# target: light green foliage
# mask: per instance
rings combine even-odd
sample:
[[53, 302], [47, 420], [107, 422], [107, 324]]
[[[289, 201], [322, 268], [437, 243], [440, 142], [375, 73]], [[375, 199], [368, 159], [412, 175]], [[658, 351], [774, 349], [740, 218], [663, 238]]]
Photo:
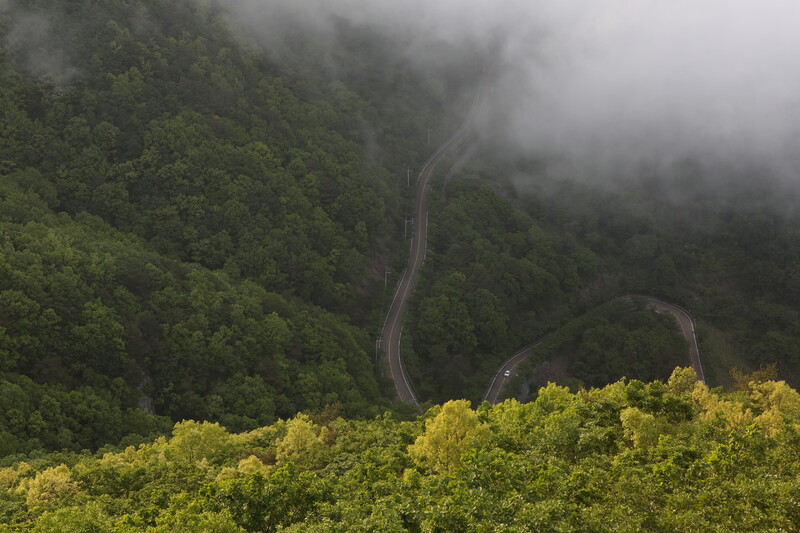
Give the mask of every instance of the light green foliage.
[[288, 422], [286, 436], [277, 443], [276, 459], [279, 463], [292, 462], [307, 465], [314, 465], [323, 447], [323, 442], [318, 435], [319, 431], [306, 415], [300, 414]]
[[[315, 422], [304, 416], [241, 434], [228, 434], [216, 424], [186, 422], [176, 425], [173, 437], [97, 457], [71, 456], [61, 463], [59, 453], [0, 469], [3, 490], [0, 525], [36, 531], [195, 531], [252, 532], [431, 531], [727, 531], [797, 530], [800, 520], [796, 509], [797, 481], [800, 471], [799, 394], [783, 382], [765, 381], [748, 392], [714, 392], [698, 382], [687, 392], [691, 371], [676, 369], [671, 383], [628, 381], [575, 393], [553, 384], [539, 390], [536, 402], [521, 404], [513, 400], [473, 411], [464, 399], [433, 408], [422, 420], [396, 423], [388, 415], [369, 421], [351, 421], [339, 418]], [[675, 415], [690, 398], [689, 412]]]
[[251, 455], [239, 462], [237, 466], [237, 471], [245, 475], [251, 475], [256, 473], [260, 473], [265, 475], [269, 473], [269, 469], [259, 458], [254, 455]]
[[697, 375], [693, 368], [689, 367], [677, 367], [673, 372], [667, 383], [667, 389], [669, 393], [676, 395], [681, 395], [685, 393], [690, 393], [694, 388], [697, 379]]
[[165, 451], [172, 458], [178, 461], [194, 462], [229, 456], [235, 451], [235, 439], [222, 427], [218, 423], [198, 422], [189, 420], [175, 424], [172, 437]]
[[658, 437], [665, 428], [663, 424], [660, 424], [652, 414], [646, 413], [635, 407], [629, 407], [621, 410], [620, 417], [626, 437], [631, 440], [633, 446], [639, 448], [653, 446], [658, 442]]
[[146, 529], [145, 533], [203, 533], [207, 532], [222, 533], [244, 533], [246, 530], [239, 526], [226, 511], [219, 512], [203, 510], [201, 506], [187, 498], [183, 498], [184, 501], [177, 500], [169, 510], [160, 514], [156, 520], [156, 524]]
[[488, 426], [480, 421], [476, 412], [470, 409], [468, 400], [456, 400], [445, 403], [432, 419], [426, 421], [425, 432], [417, 438], [413, 445], [409, 446], [409, 454], [418, 465], [439, 473], [451, 471], [460, 465], [462, 456], [471, 446], [480, 446], [488, 436]]
[[31, 529], [35, 533], [110, 533], [118, 529], [115, 524], [115, 520], [108, 514], [99, 502], [89, 502], [84, 505], [62, 507], [54, 511], [49, 511], [45, 513], [37, 520], [35, 526]]
[[762, 383], [754, 384], [750, 394], [756, 407], [762, 412], [755, 418], [755, 423], [759, 424], [766, 431], [771, 434], [777, 433], [787, 424], [796, 428], [800, 427], [800, 394], [783, 382], [767, 381]]
[[16, 490], [24, 494], [26, 503], [30, 507], [34, 507], [42, 505], [54, 503], [63, 498], [66, 498], [75, 494], [79, 491], [77, 484], [71, 480], [70, 470], [66, 465], [62, 464], [55, 467], [47, 469], [37, 473], [33, 478], [27, 478], [22, 480]]

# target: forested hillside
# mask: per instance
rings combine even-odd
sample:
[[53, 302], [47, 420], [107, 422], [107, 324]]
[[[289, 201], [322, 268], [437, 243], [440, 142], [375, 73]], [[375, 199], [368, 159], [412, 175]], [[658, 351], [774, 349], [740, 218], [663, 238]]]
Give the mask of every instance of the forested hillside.
[[513, 157], [495, 139], [488, 139], [455, 176], [442, 169], [432, 207], [430, 251], [405, 340], [411, 374], [429, 396], [439, 401], [460, 396], [479, 401], [494, 370], [518, 348], [539, 339], [543, 341], [507, 394], [514, 397], [521, 395], [520, 381], [536, 381], [531, 371], [536, 364], [559, 359], [558, 380], [573, 387], [598, 386], [623, 376], [644, 380], [666, 379], [672, 366], [689, 363], [675, 324], [650, 312], [610, 304], [617, 298], [630, 295], [654, 296], [690, 309], [697, 320], [697, 334], [706, 375], [710, 384], [730, 386], [732, 366], [748, 372], [775, 364], [780, 377], [796, 387], [800, 370], [800, 300], [797, 296], [800, 255], [800, 221], [797, 188], [764, 168], [682, 160], [667, 166], [645, 165], [610, 178], [552, 170], [560, 165], [544, 156]]
[[[232, 431], [245, 431], [305, 412], [370, 418], [388, 408], [393, 388], [383, 379], [374, 342], [392, 286], [402, 270], [407, 241], [401, 238], [411, 202], [410, 176], [439, 141], [454, 130], [487, 61], [472, 50], [433, 40], [427, 70], [402, 53], [403, 38], [336, 18], [326, 32], [315, 32], [290, 20], [236, 27], [221, 3], [202, 1], [69, 2], [11, 0], [0, 5], [0, 426], [0, 453], [94, 449], [109, 443], [146, 441], [184, 418], [219, 422]], [[616, 298], [632, 294], [656, 295], [691, 309], [698, 319], [698, 334], [710, 384], [731, 384], [730, 367], [747, 372], [775, 363], [779, 376], [795, 386], [800, 368], [800, 287], [796, 190], [777, 184], [759, 168], [711, 168], [699, 162], [680, 161], [665, 170], [644, 167], [603, 184], [554, 174], [546, 158], [511, 156], [499, 140], [474, 131], [472, 140], [482, 137], [461, 171], [443, 180], [447, 159], [435, 175], [428, 256], [405, 329], [403, 356], [423, 400], [479, 399], [498, 364], [521, 346], [543, 338], [525, 373], [538, 363], [560, 357], [565, 364], [560, 380], [574, 388], [600, 386], [624, 376], [644, 381], [666, 379], [685, 349], [674, 323], [637, 305], [615, 305]], [[505, 393], [518, 396], [523, 375]]]
[[741, 393], [722, 393], [697, 382], [691, 369], [677, 369], [667, 383], [624, 381], [574, 394], [555, 384], [542, 389], [534, 402], [522, 405], [513, 400], [472, 410], [465, 401], [452, 401], [431, 409], [417, 421], [399, 422], [387, 417], [358, 421], [302, 415], [245, 433], [231, 434], [217, 424], [190, 422], [176, 423], [171, 438], [94, 456], [66, 454], [46, 455], [0, 469], [0, 526], [3, 530], [152, 532], [333, 531], [692, 531], [792, 531], [800, 527], [797, 505], [800, 432], [800, 395], [784, 383], [751, 381]]
[[539, 337], [578, 311], [580, 297], [579, 290], [591, 283], [597, 274], [598, 258], [574, 239], [566, 238], [536, 223], [526, 214], [512, 208], [511, 204], [470, 175], [456, 179], [448, 188], [446, 199], [438, 198], [431, 209], [435, 212], [430, 233], [431, 245], [423, 280], [413, 312], [412, 329], [414, 355], [409, 365], [426, 396], [439, 401], [461, 396], [481, 399], [486, 385], [486, 378], [518, 347]]
[[607, 184], [548, 178], [537, 164], [526, 163], [525, 194], [520, 200], [525, 209], [566, 232], [601, 258], [602, 270], [617, 274], [607, 280], [618, 294], [652, 294], [690, 309], [698, 322], [697, 332], [707, 376], [714, 384], [728, 383], [731, 366], [753, 369], [776, 363], [780, 377], [796, 387], [800, 382], [800, 300], [798, 294], [800, 255], [800, 213], [797, 209], [798, 187], [757, 166], [716, 166], [707, 162], [680, 161], [664, 168], [643, 168], [635, 175], [623, 175]]
[[390, 258], [402, 254], [402, 243], [395, 237], [406, 208], [405, 168], [426, 158], [424, 121], [449, 120], [441, 107], [449, 85], [473, 75], [448, 72], [439, 80], [412, 68], [378, 34], [343, 22], [335, 35], [320, 36], [286, 25], [280, 38], [240, 33], [213, 3], [187, 1], [65, 2], [41, 0], [4, 2], [0, 8], [0, 356], [0, 454], [45, 449], [81, 449], [164, 432], [174, 421], [186, 418], [218, 421], [234, 431], [247, 430], [303, 411], [320, 412], [328, 406], [350, 416], [370, 416], [389, 405], [387, 387], [379, 386], [372, 354], [372, 329], [380, 321], [383, 271]]
[[[424, 48], [396, 26], [371, 26], [346, 17], [293, 18], [280, 9], [260, 11], [276, 19], [241, 20], [230, 3], [212, 0], [0, 0], [0, 532], [365, 531], [792, 531], [800, 529], [798, 478], [800, 471], [800, 383], [800, 221], [797, 190], [758, 166], [685, 160], [622, 169], [614, 178], [569, 175], [570, 163], [530, 151], [520, 156], [491, 124], [484, 106], [512, 76], [499, 32], [477, 50], [422, 29]], [[402, 335], [404, 359], [424, 407], [390, 405], [394, 394], [375, 337], [405, 262], [415, 171], [468, 114], [477, 125], [443, 159], [432, 179], [428, 250]], [[654, 313], [640, 295], [656, 296], [690, 309], [695, 316], [707, 383], [688, 369], [687, 345], [671, 315]], [[500, 363], [522, 346], [540, 341], [515, 376], [506, 377], [503, 404], [477, 403]]]

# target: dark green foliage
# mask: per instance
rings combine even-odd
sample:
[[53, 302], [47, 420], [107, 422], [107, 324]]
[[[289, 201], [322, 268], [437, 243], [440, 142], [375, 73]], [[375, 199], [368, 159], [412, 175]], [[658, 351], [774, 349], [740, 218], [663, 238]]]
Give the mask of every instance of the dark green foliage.
[[3, 456], [42, 449], [74, 449], [98, 448], [108, 443], [117, 443], [126, 435], [137, 435], [144, 438], [163, 433], [169, 429], [170, 423], [167, 418], [154, 416], [140, 410], [131, 408], [124, 397], [126, 393], [124, 383], [118, 379], [110, 384], [110, 390], [86, 386], [70, 391], [61, 386], [39, 385], [24, 376], [10, 374], [0, 382], [0, 452]]
[[[10, 0], [0, 8], [0, 398], [6, 408], [1, 429], [3, 453], [98, 447], [127, 437], [130, 443], [164, 430], [165, 417], [217, 420], [236, 431], [253, 429], [303, 410], [369, 417], [388, 404], [372, 362], [372, 332], [380, 321], [381, 270], [403, 256], [399, 236], [407, 205], [403, 170], [425, 158], [423, 126], [477, 78], [474, 51], [448, 50], [455, 66], [437, 66], [437, 75], [423, 76], [396, 53], [397, 41], [343, 21], [334, 21], [330, 36], [289, 26], [255, 40], [231, 30], [218, 3], [202, 0], [74, 1]], [[774, 191], [765, 185], [734, 188], [719, 199], [700, 167], [676, 164], [669, 181], [647, 169], [616, 192], [537, 176], [528, 193], [516, 197], [479, 181], [518, 174], [519, 161], [498, 162], [481, 152], [472, 175], [457, 178], [438, 193], [431, 208], [431, 247], [406, 332], [408, 365], [424, 399], [481, 398], [490, 374], [516, 348], [555, 330], [533, 359], [566, 354], [573, 383], [599, 386], [625, 376], [645, 381], [664, 376], [676, 364], [684, 364], [684, 349], [669, 318], [642, 311], [613, 311], [575, 320], [587, 310], [622, 294], [651, 294], [682, 303], [737, 341], [739, 355], [754, 365], [778, 362], [784, 375], [800, 368], [798, 219], [794, 212], [771, 210]], [[629, 403], [644, 414], [677, 423], [691, 419], [686, 403], [663, 402], [657, 390], [631, 391]], [[581, 427], [541, 446], [561, 453], [611, 442], [607, 428]], [[381, 510], [373, 528], [408, 526], [408, 511]], [[468, 520], [440, 509], [429, 528], [463, 529]], [[228, 521], [234, 510], [213, 509], [211, 520]], [[381, 463], [397, 475], [404, 460], [394, 457]], [[576, 509], [538, 509], [544, 518]], [[594, 489], [577, 478], [574, 485], [592, 494]], [[453, 130], [445, 117], [436, 133]]]
[[[194, 418], [217, 420], [238, 431], [258, 427], [303, 410], [317, 413], [334, 404], [347, 416], [369, 416], [388, 403], [377, 384], [366, 330], [378, 312], [369, 270], [376, 258], [396, 247], [385, 245], [401, 217], [400, 189], [389, 169], [411, 164], [425, 156], [422, 135], [409, 135], [421, 116], [431, 116], [440, 105], [423, 78], [394, 56], [392, 46], [364, 29], [348, 27], [334, 43], [286, 26], [281, 43], [263, 48], [232, 32], [218, 7], [203, 1], [68, 2], [13, 0], [0, 9], [0, 293], [0, 370], [7, 379], [0, 401], [20, 405], [3, 420], [3, 453], [60, 448], [94, 448], [132, 434], [149, 435], [163, 430], [164, 419], [138, 409], [139, 405], [175, 420]], [[322, 50], [343, 60], [338, 75], [318, 68]], [[63, 407], [46, 412], [38, 397], [56, 399]]]
[[[560, 225], [599, 256], [601, 270], [618, 285], [615, 295], [636, 293], [656, 296], [688, 307], [696, 318], [723, 332], [729, 341], [725, 349], [733, 352], [738, 360], [752, 368], [778, 362], [780, 375], [797, 385], [800, 299], [796, 296], [800, 227], [797, 209], [797, 189], [756, 168], [727, 169], [689, 161], [654, 170], [645, 168], [603, 186], [551, 179], [528, 165], [530, 193], [525, 200], [525, 209], [554, 224]], [[728, 360], [732, 354], [718, 353], [719, 347], [703, 346], [705, 339], [700, 334], [701, 352]], [[724, 367], [707, 376], [715, 382], [724, 382], [729, 367]]]
[[[796, 385], [800, 336], [798, 299], [795, 294], [800, 224], [796, 208], [798, 190], [757, 168], [726, 168], [722, 165], [685, 161], [652, 168], [644, 165], [611, 179], [588, 175], [574, 181], [550, 168], [548, 159], [512, 159], [498, 146], [488, 147], [470, 163], [476, 173], [492, 184], [484, 187], [482, 202], [461, 203], [462, 190], [475, 189], [474, 178], [460, 176], [447, 185], [447, 205], [443, 207], [433, 241], [446, 243], [446, 268], [440, 268], [441, 255], [433, 256], [432, 287], [453, 268], [499, 297], [510, 320], [507, 332], [515, 344], [506, 354], [562, 324], [584, 338], [582, 353], [570, 368], [570, 383], [603, 384], [623, 376], [662, 377], [672, 365], [686, 361], [675, 357], [679, 346], [665, 336], [663, 320], [639, 315], [609, 317], [609, 323], [587, 325], [591, 332], [569, 324], [578, 315], [622, 295], [645, 294], [683, 305], [697, 318], [700, 351], [707, 363], [705, 376], [713, 383], [727, 384], [729, 366], [736, 364], [751, 369], [777, 362], [781, 376]], [[520, 240], [518, 227], [513, 222], [511, 205], [517, 210], [516, 219], [529, 215], [540, 241]], [[520, 262], [503, 261], [506, 251], [524, 243], [536, 251]], [[655, 373], [659, 350], [669, 360]], [[550, 350], [538, 362], [560, 354]], [[508, 206], [500, 209], [502, 195], [509, 198]], [[579, 287], [579, 298], [568, 287]], [[495, 367], [485, 370], [486, 381]], [[575, 353], [577, 342], [567, 350]]]
[[[271, 72], [276, 67], [255, 56], [244, 55], [214, 15], [190, 8], [192, 3], [151, 2], [127, 8], [120, 5], [101, 8], [86, 21], [73, 18], [84, 14], [53, 7], [36, 15], [47, 21], [61, 15], [59, 23], [75, 30], [48, 38], [47, 45], [60, 47], [71, 55], [63, 60], [83, 67], [68, 85], [51, 86], [39, 80], [36, 94], [11, 70], [5, 75], [18, 82], [3, 94], [8, 119], [19, 123], [20, 135], [6, 135], [8, 150], [0, 155], [20, 169], [35, 167], [54, 184], [62, 208], [74, 214], [87, 209], [120, 229], [140, 235], [162, 253], [255, 280], [269, 290], [294, 290], [302, 297], [331, 308], [352, 305], [352, 285], [365, 265], [364, 253], [385, 228], [386, 172], [356, 142], [337, 131], [334, 117], [349, 110], [335, 107], [342, 84], [330, 82], [313, 101], [302, 99]], [[41, 118], [31, 117], [16, 95], [40, 99]], [[13, 151], [37, 134], [42, 140], [29, 155]], [[12, 25], [29, 12], [20, 6], [9, 18]], [[131, 27], [136, 13], [148, 19], [140, 28]], [[183, 20], [184, 29], [169, 27], [163, 20]], [[58, 41], [72, 35], [81, 45]], [[104, 28], [89, 38], [90, 28]], [[353, 94], [360, 107], [370, 106]]]
[[648, 380], [659, 378], [664, 380], [674, 366], [689, 363], [688, 345], [679, 333], [679, 329], [673, 316], [637, 309], [632, 310], [625, 305], [604, 306], [601, 311], [596, 313], [591, 323], [585, 323], [586, 328], [578, 338], [561, 345], [557, 350], [572, 354], [571, 365], [574, 375], [579, 376], [587, 386], [601, 386], [623, 376], [637, 379]]
[[[342, 402], [347, 413], [364, 413], [379, 395], [369, 359], [360, 346], [364, 345], [363, 333], [321, 310], [288, 302], [251, 282], [232, 282], [223, 274], [216, 274], [196, 266], [177, 263], [145, 250], [140, 241], [116, 232], [92, 216], [55, 216], [42, 207], [40, 222], [1, 223], [5, 237], [2, 259], [7, 274], [0, 283], [0, 342], [3, 370], [55, 385], [82, 386], [114, 393], [114, 401], [97, 399], [109, 409], [135, 408], [140, 397], [151, 396], [158, 412], [174, 418], [206, 418], [225, 421], [231, 428], [257, 427], [294, 412], [299, 407], [320, 411], [328, 404]], [[115, 423], [106, 425], [101, 416], [89, 426], [98, 428], [97, 436], [85, 427], [86, 435], [75, 440], [50, 438], [42, 444], [47, 447], [96, 446], [122, 437], [118, 412]]]
[[482, 397], [488, 376], [516, 349], [554, 327], [580, 298], [576, 290], [595, 275], [597, 259], [589, 250], [537, 223], [485, 186], [468, 177], [448, 185], [447, 202], [431, 220], [430, 247], [426, 261], [428, 284], [421, 284], [414, 311], [413, 349], [421, 361], [412, 367], [422, 395], [439, 401], [468, 393], [477, 398]]

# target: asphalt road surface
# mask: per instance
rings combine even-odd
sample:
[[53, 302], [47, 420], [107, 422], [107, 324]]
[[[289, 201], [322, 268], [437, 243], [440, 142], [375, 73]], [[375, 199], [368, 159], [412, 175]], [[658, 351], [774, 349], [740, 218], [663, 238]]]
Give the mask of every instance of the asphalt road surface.
[[[705, 382], [705, 380], [694, 330], [694, 321], [689, 313], [677, 306], [652, 298], [646, 297], [650, 307], [659, 312], [669, 312], [677, 318], [683, 334], [689, 344], [691, 361], [699, 380]], [[515, 375], [517, 367], [527, 359], [532, 349], [536, 347], [540, 340], [521, 349], [503, 363], [494, 376], [483, 399], [483, 400], [495, 405], [501, 391], [511, 378]]]
[[647, 298], [650, 306], [658, 312], [668, 312], [672, 314], [677, 318], [683, 334], [689, 344], [690, 350], [690, 355], [693, 367], [697, 375], [699, 380], [705, 382], [705, 379], [699, 352], [697, 341], [695, 334], [695, 326], [693, 318], [683, 309], [675, 305], [671, 304], [652, 298]]
[[448, 139], [428, 158], [419, 175], [417, 183], [411, 245], [408, 265], [401, 277], [385, 320], [380, 339], [380, 345], [384, 350], [391, 377], [396, 389], [395, 401], [418, 405], [419, 403], [402, 361], [400, 347], [404, 317], [407, 309], [408, 300], [413, 293], [425, 258], [427, 242], [429, 179], [437, 164], [443, 156], [469, 129], [481, 91], [479, 90], [469, 114], [459, 129]]
[[505, 386], [509, 379], [515, 375], [517, 367], [527, 359], [530, 353], [540, 342], [540, 340], [521, 349], [504, 362], [495, 375], [482, 401], [487, 401], [493, 404], [497, 403], [497, 399], [501, 390]]

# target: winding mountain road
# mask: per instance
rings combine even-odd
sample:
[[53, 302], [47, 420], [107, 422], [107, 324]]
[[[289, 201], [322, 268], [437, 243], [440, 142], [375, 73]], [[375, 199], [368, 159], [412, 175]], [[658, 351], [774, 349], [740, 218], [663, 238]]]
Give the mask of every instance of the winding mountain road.
[[541, 343], [541, 340], [526, 346], [522, 348], [513, 355], [501, 365], [492, 380], [482, 401], [487, 401], [492, 404], [496, 404], [500, 392], [509, 380], [516, 372], [517, 367], [525, 361], [526, 361], [532, 350]]
[[[668, 312], [674, 315], [678, 321], [683, 335], [689, 344], [691, 362], [699, 380], [705, 382], [704, 375], [695, 334], [695, 325], [693, 317], [686, 311], [678, 306], [650, 297], [645, 297], [649, 306], [657, 312]], [[491, 381], [483, 400], [495, 405], [500, 393], [511, 377], [515, 375], [517, 367], [527, 359], [533, 349], [540, 344], [541, 340], [522, 348], [502, 364]], [[631, 299], [630, 296], [623, 299]]]
[[[418, 177], [415, 196], [413, 225], [408, 264], [401, 276], [385, 319], [378, 343], [383, 349], [392, 380], [395, 386], [395, 401], [419, 406], [419, 401], [402, 360], [400, 350], [404, 318], [407, 311], [408, 301], [416, 286], [425, 258], [427, 245], [429, 180], [435, 167], [447, 151], [466, 134], [470, 127], [492, 66], [484, 71], [483, 82], [476, 93], [473, 104], [459, 129], [437, 148], [424, 164]], [[700, 380], [705, 381], [694, 331], [694, 320], [686, 311], [677, 306], [648, 297], [649, 305], [658, 312], [668, 312], [676, 316], [684, 336], [689, 341], [692, 364]], [[492, 380], [483, 400], [495, 404], [502, 389], [531, 352], [542, 341], [537, 341], [522, 348], [503, 363]]]
[[695, 331], [695, 322], [692, 316], [685, 310], [681, 307], [648, 297], [647, 299], [651, 307], [658, 312], [668, 312], [674, 315], [678, 321], [684, 336], [689, 344], [690, 354], [693, 368], [697, 375], [699, 380], [705, 383], [705, 378], [699, 352]]
[[437, 164], [450, 147], [463, 137], [470, 127], [480, 93], [480, 90], [473, 106], [460, 128], [435, 151], [424, 164], [417, 181], [411, 245], [408, 265], [402, 274], [384, 323], [380, 339], [385, 353], [391, 377], [395, 385], [396, 392], [395, 401], [419, 405], [418, 399], [414, 391], [402, 361], [400, 347], [403, 326], [408, 300], [413, 293], [425, 258], [427, 243], [429, 179]]

